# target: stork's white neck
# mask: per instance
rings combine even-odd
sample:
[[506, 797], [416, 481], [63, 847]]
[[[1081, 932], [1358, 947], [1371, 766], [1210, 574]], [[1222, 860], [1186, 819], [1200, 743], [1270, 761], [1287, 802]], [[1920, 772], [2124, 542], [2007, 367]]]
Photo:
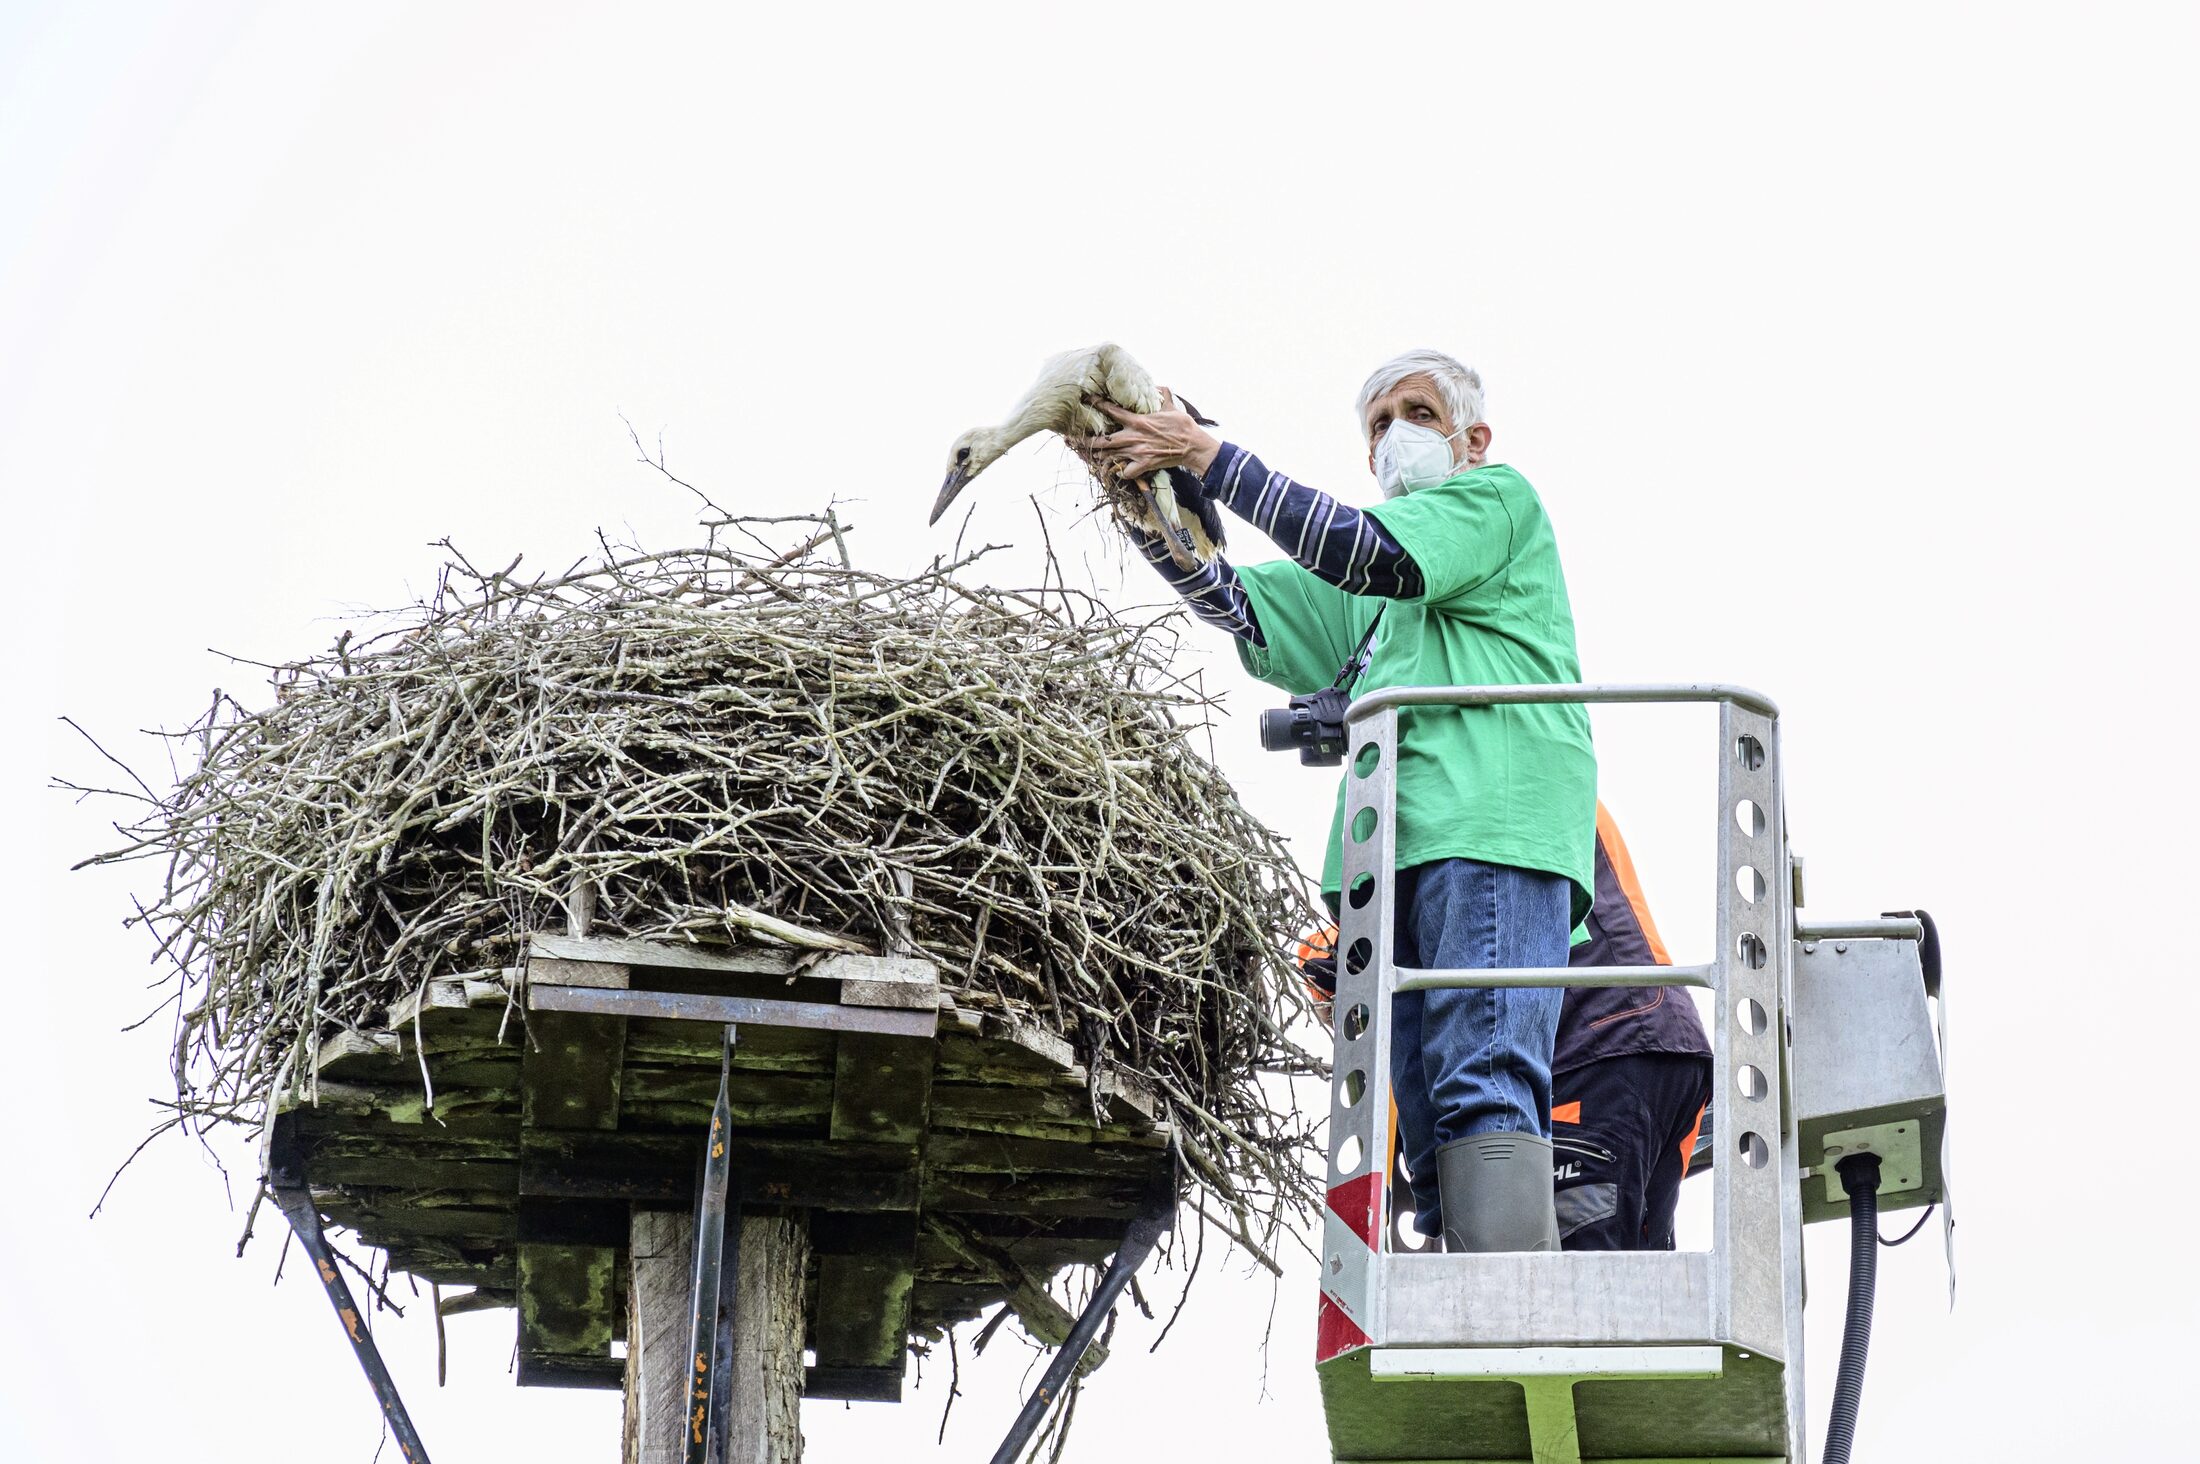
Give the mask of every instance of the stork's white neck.
[[980, 430], [973, 436], [971, 458], [973, 475], [982, 466], [990, 465], [1020, 443], [1043, 431], [1059, 428], [1055, 419], [1060, 413], [1051, 402], [1025, 401], [1013, 416], [997, 426]]

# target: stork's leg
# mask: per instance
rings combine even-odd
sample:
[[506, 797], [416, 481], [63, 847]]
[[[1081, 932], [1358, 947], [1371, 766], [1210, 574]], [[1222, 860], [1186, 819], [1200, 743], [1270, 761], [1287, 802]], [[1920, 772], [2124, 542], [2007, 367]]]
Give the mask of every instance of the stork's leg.
[[1172, 562], [1180, 569], [1196, 568], [1200, 562], [1191, 534], [1184, 525], [1173, 486], [1167, 470], [1159, 470], [1151, 478], [1153, 503]]

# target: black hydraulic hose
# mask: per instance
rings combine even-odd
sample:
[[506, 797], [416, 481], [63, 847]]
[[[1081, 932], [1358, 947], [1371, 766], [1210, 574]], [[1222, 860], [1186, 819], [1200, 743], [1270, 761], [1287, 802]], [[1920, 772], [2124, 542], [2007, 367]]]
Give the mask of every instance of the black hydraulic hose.
[[1850, 1201], [1851, 1241], [1847, 1312], [1822, 1464], [1849, 1464], [1864, 1380], [1876, 1288], [1877, 1196], [1880, 1179], [1880, 1157], [1860, 1152], [1839, 1160], [1837, 1171]]
[[1924, 984], [1928, 995], [1938, 998], [1941, 994], [1942, 962], [1941, 946], [1936, 923], [1927, 911], [1919, 910], [1886, 912], [1890, 916], [1918, 919], [1922, 930], [1919, 953]]

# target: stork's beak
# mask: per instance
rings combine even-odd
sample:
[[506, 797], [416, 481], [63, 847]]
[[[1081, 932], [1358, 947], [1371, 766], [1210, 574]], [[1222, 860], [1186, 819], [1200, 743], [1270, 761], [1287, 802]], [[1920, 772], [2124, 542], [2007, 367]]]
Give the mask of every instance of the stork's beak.
[[928, 523], [935, 525], [972, 476], [961, 467], [955, 467], [948, 472], [930, 513]]

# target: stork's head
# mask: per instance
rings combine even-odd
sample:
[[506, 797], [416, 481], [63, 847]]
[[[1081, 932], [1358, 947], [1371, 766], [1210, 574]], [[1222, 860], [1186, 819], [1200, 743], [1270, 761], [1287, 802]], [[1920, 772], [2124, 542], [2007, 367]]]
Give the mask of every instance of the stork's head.
[[965, 485], [1002, 455], [1008, 445], [1000, 431], [993, 428], [974, 428], [958, 438], [951, 449], [944, 481], [931, 511], [929, 522], [935, 524]]

